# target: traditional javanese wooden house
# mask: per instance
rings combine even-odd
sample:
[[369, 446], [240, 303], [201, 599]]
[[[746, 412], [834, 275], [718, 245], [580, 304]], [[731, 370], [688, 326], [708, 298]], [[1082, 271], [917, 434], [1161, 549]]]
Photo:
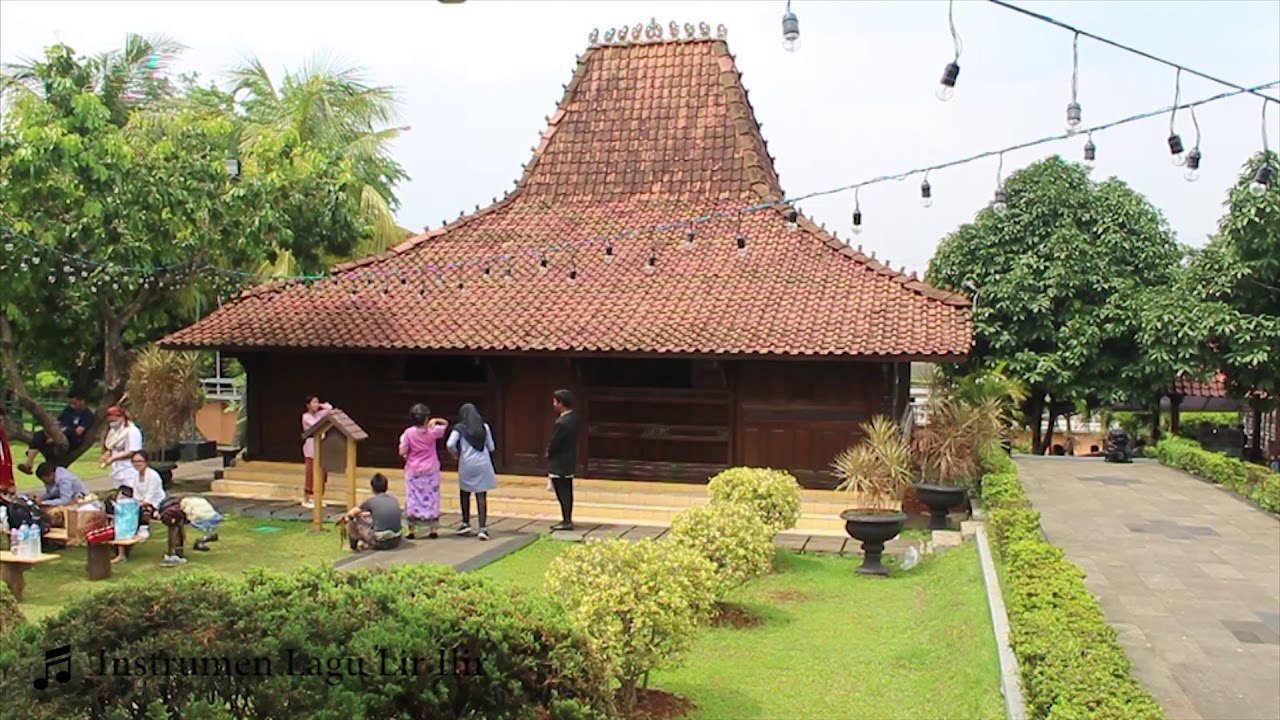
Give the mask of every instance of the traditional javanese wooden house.
[[970, 351], [972, 336], [968, 298], [933, 288], [842, 243], [785, 204], [739, 213], [785, 197], [722, 30], [714, 37], [706, 26], [678, 37], [654, 25], [593, 38], [514, 190], [493, 205], [410, 239], [389, 252], [334, 268], [333, 278], [314, 283], [280, 282], [257, 288], [162, 341], [166, 347], [218, 349], [239, 358], [248, 374], [247, 453], [255, 460], [298, 461], [302, 397], [313, 392], [345, 410], [371, 434], [360, 455], [368, 465], [397, 465], [396, 440], [414, 401], [452, 418], [461, 403], [474, 401], [494, 426], [500, 472], [539, 475], [553, 418], [549, 395], [560, 386], [574, 390], [581, 415], [580, 477], [700, 482], [726, 466], [742, 464], [788, 468], [808, 487], [829, 487], [831, 458], [858, 437], [858, 424], [881, 412], [899, 417], [908, 402], [911, 361], [956, 362]]

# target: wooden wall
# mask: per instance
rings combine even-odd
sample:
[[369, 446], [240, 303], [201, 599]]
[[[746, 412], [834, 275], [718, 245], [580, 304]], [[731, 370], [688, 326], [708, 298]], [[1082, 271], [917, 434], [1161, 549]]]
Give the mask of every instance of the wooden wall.
[[[345, 410], [371, 434], [360, 448], [361, 465], [399, 466], [395, 443], [408, 421], [409, 406], [425, 401], [435, 414], [453, 420], [461, 403], [474, 402], [493, 427], [498, 449], [495, 460], [500, 472], [535, 475], [545, 473], [545, 450], [555, 416], [550, 404], [551, 392], [562, 387], [574, 390], [583, 429], [579, 442], [580, 476], [699, 482], [731, 464], [788, 468], [808, 487], [830, 487], [829, 463], [836, 453], [858, 440], [858, 425], [877, 413], [896, 415], [906, 405], [909, 389], [908, 364], [788, 360], [706, 360], [562, 358], [489, 358], [440, 356], [253, 354], [241, 357], [249, 377], [249, 458], [298, 462], [300, 458], [300, 419], [305, 393], [314, 393]], [[453, 465], [441, 442], [441, 455], [447, 468]]]

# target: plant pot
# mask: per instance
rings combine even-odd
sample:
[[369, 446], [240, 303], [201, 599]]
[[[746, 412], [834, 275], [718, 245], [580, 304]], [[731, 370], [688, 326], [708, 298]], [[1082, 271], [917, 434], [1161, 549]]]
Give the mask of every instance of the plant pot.
[[153, 464], [158, 463], [176, 463], [182, 459], [182, 448], [181, 444], [175, 444], [165, 448], [151, 452], [151, 457]]
[[845, 521], [845, 528], [850, 537], [861, 542], [864, 558], [862, 564], [855, 570], [860, 574], [878, 576], [887, 576], [890, 570], [881, 563], [885, 543], [898, 535], [903, 529], [906, 519], [906, 514], [901, 512], [885, 511], [880, 512], [851, 509], [842, 512], [840, 517]]
[[197, 441], [182, 441], [180, 444], [180, 461], [185, 462], [192, 462], [209, 459], [217, 456], [217, 443], [214, 441], [201, 440]]
[[967, 496], [968, 490], [967, 486], [946, 486], [920, 483], [914, 485], [917, 498], [929, 508], [930, 514], [929, 530], [948, 530], [948, 513], [951, 508], [964, 502]]

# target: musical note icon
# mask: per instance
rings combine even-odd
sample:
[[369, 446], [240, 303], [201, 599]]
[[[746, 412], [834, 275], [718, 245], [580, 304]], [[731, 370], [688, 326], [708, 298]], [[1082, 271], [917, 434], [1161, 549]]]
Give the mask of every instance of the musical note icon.
[[56, 671], [55, 678], [59, 683], [66, 683], [70, 681], [71, 675], [71, 646], [67, 645], [46, 651], [45, 672], [44, 677], [34, 678], [33, 685], [38, 690], [46, 690], [49, 685], [49, 668], [65, 664], [65, 669]]

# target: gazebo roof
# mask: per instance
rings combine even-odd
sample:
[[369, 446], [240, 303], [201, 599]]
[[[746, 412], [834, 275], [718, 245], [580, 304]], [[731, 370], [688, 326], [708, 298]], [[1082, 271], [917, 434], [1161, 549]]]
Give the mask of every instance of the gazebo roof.
[[[322, 348], [489, 352], [548, 352], [710, 355], [831, 356], [955, 361], [969, 353], [973, 340], [968, 297], [934, 288], [849, 247], [803, 216], [789, 229], [787, 204], [741, 213], [742, 208], [779, 202], [785, 196], [728, 46], [720, 38], [653, 38], [651, 25], [646, 37], [595, 43], [587, 50], [513, 192], [484, 209], [412, 238], [384, 254], [336, 267], [332, 278], [310, 283], [283, 281], [252, 289], [197, 323], [160, 341], [167, 347], [242, 349]], [[685, 249], [687, 226], [608, 241], [623, 233], [713, 215], [725, 216], [692, 225], [694, 245]], [[737, 254], [737, 237], [748, 240], [745, 257]], [[655, 273], [644, 272], [649, 257], [657, 258]], [[438, 271], [462, 261], [467, 267]]]

